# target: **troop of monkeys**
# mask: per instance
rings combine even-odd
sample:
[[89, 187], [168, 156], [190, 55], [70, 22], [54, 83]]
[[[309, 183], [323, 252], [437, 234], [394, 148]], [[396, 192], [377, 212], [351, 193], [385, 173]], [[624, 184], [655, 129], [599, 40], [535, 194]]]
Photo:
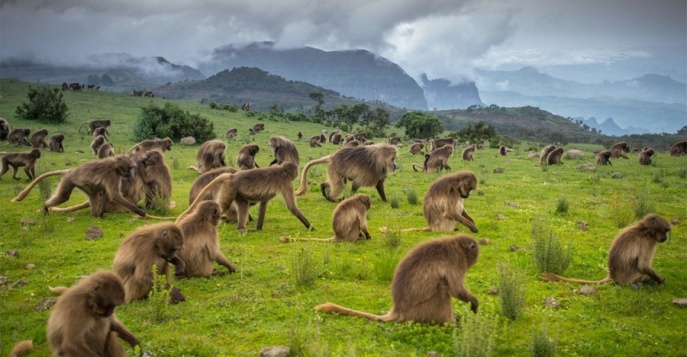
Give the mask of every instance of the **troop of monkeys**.
[[[361, 187], [375, 187], [381, 199], [386, 202], [384, 181], [396, 168], [397, 148], [390, 143], [342, 147], [332, 154], [309, 162], [303, 167], [300, 186], [295, 192], [291, 182], [298, 177], [299, 157], [295, 144], [283, 136], [273, 136], [268, 140], [275, 159], [266, 167], [260, 168], [255, 162], [258, 145], [246, 144], [237, 155], [237, 168], [227, 167], [225, 161], [226, 144], [218, 139], [202, 143], [193, 168], [201, 173], [189, 191], [189, 207], [172, 222], [152, 224], [133, 230], [121, 244], [113, 259], [113, 272], [101, 271], [92, 274], [73, 286], [52, 288], [59, 296], [47, 324], [48, 343], [54, 355], [77, 356], [88, 355], [126, 356], [118, 337], [134, 347], [141, 343], [114, 315], [114, 309], [125, 302], [146, 298], [153, 287], [154, 271], [166, 277], [166, 288], [170, 286], [173, 266], [175, 278], [205, 277], [224, 274], [215, 268], [215, 263], [222, 265], [232, 274], [236, 269], [222, 253], [219, 246], [218, 227], [222, 218], [229, 222], [236, 221], [238, 231], [246, 231], [250, 205], [260, 203], [256, 229], [262, 229], [268, 202], [278, 194], [282, 196], [288, 209], [307, 228], [313, 228], [296, 204], [296, 197], [308, 193], [307, 172], [314, 165], [327, 163], [327, 180], [320, 184], [320, 192], [328, 201], [336, 202], [347, 182], [351, 182], [354, 195], [339, 202], [333, 212], [332, 223], [334, 236], [325, 239], [280, 237], [281, 242], [309, 240], [327, 242], [353, 241], [372, 238], [365, 219], [372, 203], [368, 194], [354, 194]], [[450, 237], [428, 240], [413, 247], [396, 267], [392, 283], [392, 308], [385, 315], [375, 315], [328, 303], [316, 306], [316, 310], [362, 317], [376, 321], [412, 321], [426, 323], [452, 323], [455, 318], [451, 297], [470, 303], [472, 311], [477, 312], [479, 303], [464, 285], [467, 270], [478, 260], [479, 247], [475, 239], [466, 234], [457, 234]], [[44, 202], [44, 213], [57, 210], [55, 206], [67, 201], [75, 187], [88, 194], [88, 202], [71, 208], [76, 209], [90, 206], [92, 215], [130, 210], [143, 217], [160, 218], [147, 215], [136, 203], [145, 196], [146, 208], [154, 196], [171, 197], [171, 176], [162, 154], [174, 144], [168, 138], [140, 142], [130, 150], [130, 155], [113, 155], [67, 170], [48, 172], [38, 177], [12, 201], [20, 201], [45, 177], [62, 175], [54, 195]], [[666, 240], [671, 227], [666, 219], [656, 214], [650, 214], [619, 232], [611, 246], [608, 256], [609, 276], [597, 281], [570, 279], [549, 273], [541, 274], [544, 280], [583, 283], [638, 283], [646, 277], [661, 285], [665, 281], [651, 268], [656, 244]], [[430, 184], [423, 202], [423, 213], [428, 226], [401, 231], [454, 232], [458, 223], [477, 233], [478, 229], [474, 220], [465, 209], [464, 202], [477, 187], [477, 176], [471, 171], [459, 171], [443, 175]], [[445, 161], [434, 166], [430, 156], [439, 149], [448, 157], [453, 153], [454, 142], [434, 140], [427, 145], [434, 147], [426, 161], [422, 171], [450, 169]], [[20, 355], [30, 350], [30, 342], [24, 341], [16, 346], [11, 355]], [[171, 301], [185, 301], [182, 292], [174, 287], [170, 294]], [[464, 160], [483, 145], [478, 143], [463, 151]], [[558, 149], [547, 146], [542, 153], [548, 161]], [[630, 147], [620, 147], [618, 155], [623, 156]]]

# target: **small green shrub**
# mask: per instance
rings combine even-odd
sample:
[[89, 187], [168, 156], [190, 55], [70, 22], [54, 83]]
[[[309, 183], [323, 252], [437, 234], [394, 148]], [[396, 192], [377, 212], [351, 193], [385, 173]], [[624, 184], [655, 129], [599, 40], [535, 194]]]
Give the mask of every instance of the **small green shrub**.
[[495, 345], [495, 340], [498, 333], [498, 316], [491, 312], [485, 312], [483, 308], [476, 314], [471, 311], [467, 305], [461, 309], [460, 318], [461, 333], [459, 337], [454, 334], [453, 338], [455, 355], [456, 357], [491, 356]]
[[633, 202], [616, 191], [611, 196], [609, 203], [612, 218], [615, 223], [617, 228], [621, 228], [625, 227], [631, 223], [634, 219], [635, 211], [635, 207]]
[[401, 242], [401, 234], [400, 229], [389, 229], [388, 231], [384, 233], [384, 241], [386, 246], [392, 249], [398, 248], [400, 246]]
[[410, 189], [406, 191], [406, 198], [409, 204], [412, 205], [417, 205], [419, 204], [419, 200], [417, 192], [415, 189]]
[[550, 338], [548, 334], [548, 329], [546, 326], [542, 326], [542, 327], [534, 331], [532, 335], [532, 342], [531, 351], [533, 357], [552, 357], [556, 355], [557, 341]]
[[678, 177], [683, 179], [687, 178], [687, 169], [683, 169], [685, 168], [678, 170], [677, 175]]
[[26, 120], [35, 120], [43, 122], [58, 123], [64, 123], [68, 117], [68, 107], [64, 101], [63, 96], [59, 88], [55, 88], [41, 87], [36, 89], [29, 86], [29, 91], [28, 95], [29, 103], [23, 103], [16, 108], [16, 115], [20, 118]]
[[565, 214], [568, 212], [569, 206], [569, 201], [564, 197], [560, 197], [557, 203], [556, 212], [560, 214]]
[[[49, 199], [51, 195], [51, 185], [49, 181], [47, 180], [42, 180], [40, 181], [39, 182], [39, 196], [41, 200], [41, 201], [45, 201]], [[37, 176], [39, 176], [43, 173], [47, 172], [45, 164], [41, 164], [39, 165], [38, 166], [38, 170], [36, 170]]]
[[551, 230], [547, 228], [545, 220], [533, 220], [531, 233], [533, 244], [533, 255], [538, 268], [539, 273], [549, 272], [557, 274], [563, 274], [568, 267], [572, 259], [573, 254], [573, 250], [572, 246], [565, 246], [555, 234]]
[[293, 277], [295, 278], [296, 285], [301, 286], [311, 285], [316, 279], [318, 275], [314, 259], [310, 253], [305, 247], [301, 247], [292, 259], [291, 265]]
[[133, 133], [136, 141], [140, 141], [157, 137], [162, 138], [169, 137], [178, 142], [182, 137], [193, 136], [199, 142], [204, 142], [209, 140], [215, 138], [213, 123], [197, 114], [192, 114], [179, 108], [176, 104], [166, 103], [163, 107], [159, 107], [152, 102], [147, 107], [143, 107], [140, 115], [137, 121], [134, 125]]
[[148, 297], [152, 311], [151, 316], [153, 320], [160, 322], [165, 320], [169, 310], [168, 303], [170, 299], [170, 293], [173, 287], [171, 286], [167, 286], [166, 279], [166, 275], [158, 274], [157, 265], [153, 265], [152, 269], [153, 277], [152, 288]]
[[154, 195], [149, 208], [155, 215], [160, 216], [167, 216], [170, 210], [170, 199], [166, 198], [161, 195]]
[[499, 280], [499, 295], [502, 312], [508, 319], [515, 320], [520, 316], [521, 316], [524, 305], [526, 292], [525, 287], [526, 280], [522, 273], [511, 268], [507, 265], [503, 263], [498, 264]]

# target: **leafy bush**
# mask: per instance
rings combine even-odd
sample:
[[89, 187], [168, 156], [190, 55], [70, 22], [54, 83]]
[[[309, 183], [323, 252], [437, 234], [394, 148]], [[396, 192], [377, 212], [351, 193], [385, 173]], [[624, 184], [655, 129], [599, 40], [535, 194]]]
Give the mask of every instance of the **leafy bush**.
[[315, 263], [314, 259], [310, 253], [306, 248], [302, 247], [292, 259], [291, 265], [292, 271], [296, 284], [299, 286], [311, 285], [316, 279], [318, 275], [317, 269], [315, 267]]
[[430, 139], [435, 137], [444, 131], [441, 122], [434, 116], [417, 111], [412, 111], [403, 115], [403, 117], [396, 123], [396, 127], [405, 127], [405, 133], [409, 138]]
[[419, 204], [419, 200], [417, 192], [415, 189], [410, 189], [406, 191], [406, 196], [408, 203], [412, 205], [416, 205]]
[[564, 214], [568, 212], [569, 208], [569, 201], [564, 197], [560, 197], [557, 203], [556, 212], [560, 214]]
[[498, 265], [499, 281], [499, 293], [502, 312], [505, 316], [512, 320], [514, 320], [521, 316], [525, 300], [525, 278], [523, 274], [511, 268], [505, 264], [502, 263]]
[[68, 108], [64, 100], [60, 89], [56, 88], [41, 87], [37, 89], [29, 87], [29, 91], [28, 95], [29, 103], [23, 103], [16, 108], [16, 115], [20, 118], [26, 120], [35, 120], [43, 122], [60, 123], [64, 123], [68, 116]]
[[134, 125], [134, 137], [136, 141], [140, 141], [157, 137], [162, 138], [169, 137], [175, 141], [187, 136], [193, 136], [199, 142], [203, 142], [215, 138], [213, 123], [197, 114], [192, 114], [187, 111], [185, 112], [175, 105], [171, 103], [166, 103], [163, 107], [159, 107], [154, 104], [151, 104], [143, 108], [138, 120]]
[[563, 274], [568, 267], [572, 259], [574, 249], [570, 246], [565, 247], [560, 240], [551, 230], [547, 228], [546, 222], [542, 220], [535, 220], [532, 225], [533, 252], [539, 273], [549, 272], [557, 274]]
[[654, 204], [647, 191], [641, 191], [638, 195], [636, 200], [635, 213], [635, 218], [642, 218], [647, 214], [655, 212]]

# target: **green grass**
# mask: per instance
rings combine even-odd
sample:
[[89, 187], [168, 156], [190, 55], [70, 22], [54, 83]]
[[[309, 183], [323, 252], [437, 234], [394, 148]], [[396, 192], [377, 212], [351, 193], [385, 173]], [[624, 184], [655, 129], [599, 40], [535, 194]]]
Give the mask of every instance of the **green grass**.
[[[491, 148], [475, 151], [475, 162], [463, 162], [457, 154], [448, 163], [456, 170], [471, 170], [479, 176], [481, 195], [474, 193], [464, 203], [480, 231], [473, 237], [490, 239], [492, 244], [481, 247], [480, 259], [468, 272], [464, 283], [480, 302], [480, 313], [485, 312], [502, 321], [487, 341], [495, 356], [524, 356], [532, 354], [533, 330], [543, 325], [549, 326], [548, 335], [555, 339], [558, 356], [671, 356], [687, 354], [687, 310], [673, 307], [671, 299], [687, 296], [687, 210], [686, 157], [670, 157], [658, 151], [656, 166], [641, 166], [634, 160], [614, 160], [613, 166], [599, 167], [595, 173], [576, 170], [577, 163], [551, 166], [544, 172], [525, 156], [527, 145], [502, 158]], [[427, 232], [405, 233], [386, 239], [377, 229], [382, 226], [398, 229], [425, 226], [421, 202], [429, 184], [442, 174], [423, 174], [407, 169], [420, 158], [402, 154], [396, 164], [403, 168], [386, 179], [386, 197], [402, 197], [396, 210], [382, 201], [374, 188], [360, 188], [373, 199], [367, 222], [373, 239], [349, 244], [279, 243], [279, 236], [324, 238], [332, 236], [330, 216], [335, 206], [320, 195], [318, 185], [311, 185], [309, 193], [298, 199], [298, 205], [317, 230], [309, 232], [286, 208], [280, 197], [269, 202], [264, 229], [239, 235], [234, 224], [221, 224], [219, 230], [221, 250], [238, 269], [234, 274], [217, 277], [174, 281], [188, 301], [166, 307], [162, 321], [151, 318], [155, 308], [151, 301], [136, 301], [117, 308], [117, 316], [141, 340], [143, 349], [159, 356], [255, 356], [264, 346], [283, 345], [297, 347], [296, 355], [422, 356], [433, 350], [444, 356], [457, 354], [456, 342], [465, 340], [469, 323], [446, 326], [371, 322], [358, 318], [317, 313], [313, 307], [326, 301], [378, 314], [391, 308], [389, 265], [418, 243], [444, 235]], [[34, 311], [37, 301], [52, 296], [47, 286], [72, 285], [79, 277], [101, 269], [110, 269], [118, 245], [131, 231], [148, 223], [126, 214], [106, 214], [102, 220], [90, 216], [88, 210], [42, 217], [38, 187], [21, 203], [8, 202], [27, 183], [21, 171], [19, 183], [4, 175], [0, 183], [0, 275], [12, 279], [9, 286], [0, 287], [0, 355], [7, 355], [14, 343], [26, 339], [34, 339], [34, 356], [49, 356], [44, 334], [49, 311]], [[640, 195], [654, 212], [682, 223], [674, 227], [669, 241], [658, 245], [653, 267], [667, 280], [664, 286], [622, 287], [611, 284], [598, 287], [596, 296], [577, 295], [577, 284], [540, 282], [529, 245], [533, 218], [543, 217], [554, 234], [574, 246], [574, 258], [565, 275], [579, 278], [600, 279], [606, 275], [606, 254], [617, 230], [634, 221]], [[79, 123], [94, 118], [110, 118], [114, 123], [110, 130], [116, 149], [129, 150], [134, 144], [130, 130], [142, 107], [151, 101], [161, 104], [166, 101], [100, 92], [64, 93], [71, 112], [67, 125], [59, 126], [17, 120], [13, 114], [17, 105], [26, 100], [27, 84], [0, 79], [0, 116], [8, 119], [12, 128], [25, 127], [65, 133], [65, 153], [45, 152], [39, 161], [47, 171], [74, 167], [94, 158], [89, 153], [90, 137], [76, 134]], [[177, 102], [182, 109], [202, 115], [215, 123], [216, 136], [221, 139], [228, 128], [238, 127], [239, 137], [228, 144], [227, 159], [233, 161], [240, 146], [253, 141], [261, 146], [257, 164], [266, 167], [273, 158], [267, 142], [270, 135], [284, 135], [294, 140], [299, 150], [302, 164], [335, 151], [331, 143], [315, 149], [295, 140], [298, 130], [308, 137], [332, 128], [314, 123], [289, 123], [211, 109], [196, 103]], [[524, 274], [527, 294], [521, 316], [513, 322], [503, 316], [499, 307], [499, 297], [488, 292], [498, 285], [498, 263], [505, 261]], [[177, 215], [188, 207], [188, 190], [198, 174], [185, 168], [194, 164], [198, 146], [183, 147], [177, 144], [165, 156], [174, 179], [172, 215]], [[303, 248], [307, 250], [317, 274], [311, 284], [297, 285], [293, 260]], [[83, 234], [90, 225], [99, 226], [105, 234], [100, 240], [86, 241]], [[557, 214], [553, 208], [563, 195], [571, 205], [567, 214]], [[310, 181], [324, 182], [325, 165], [318, 165], [309, 176]], [[248, 128], [260, 121], [265, 123], [265, 132], [249, 137]], [[471, 313], [464, 302], [453, 299], [460, 318]], [[544, 307], [544, 299], [551, 296], [561, 303], [556, 311]], [[407, 191], [416, 190], [419, 204], [409, 203]], [[582, 145], [587, 156], [581, 163], [594, 163], [594, 155]], [[84, 196], [74, 192], [69, 204], [82, 203]], [[21, 218], [33, 218], [37, 225], [21, 227]], [[582, 231], [576, 227], [579, 220], [586, 221], [590, 230]], [[657, 169], [664, 172], [661, 184], [653, 181]], [[4, 256], [7, 250], [19, 250], [19, 257]], [[22, 287], [10, 286], [22, 278], [29, 284]], [[614, 171], [626, 176], [619, 180], [609, 178]], [[18, 151], [3, 142], [0, 151]], [[505, 167], [504, 173], [493, 174], [495, 167]], [[57, 180], [49, 177], [53, 191]], [[26, 269], [26, 264], [36, 264], [36, 269]], [[472, 234], [460, 225], [459, 232]], [[511, 252], [511, 244], [522, 248]], [[257, 218], [257, 206], [250, 212]], [[503, 204], [513, 202], [517, 209]]]

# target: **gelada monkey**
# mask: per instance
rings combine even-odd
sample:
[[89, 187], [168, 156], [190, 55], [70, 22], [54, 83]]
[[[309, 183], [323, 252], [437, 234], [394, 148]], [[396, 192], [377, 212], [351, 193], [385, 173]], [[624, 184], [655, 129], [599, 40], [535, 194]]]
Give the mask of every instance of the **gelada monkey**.
[[464, 285], [465, 276], [468, 269], [476, 263], [479, 253], [479, 248], [476, 241], [470, 236], [462, 234], [451, 237], [434, 239], [418, 244], [401, 260], [396, 269], [392, 284], [393, 307], [389, 312], [383, 315], [377, 315], [349, 309], [332, 303], [327, 303], [316, 306], [316, 310], [329, 313], [335, 312], [341, 314], [361, 317], [380, 322], [398, 321], [402, 322], [409, 321], [440, 324], [453, 322], [455, 318], [451, 297], [470, 303], [472, 311], [476, 313], [478, 309], [478, 301]]
[[332, 218], [332, 224], [335, 235], [333, 237], [325, 239], [309, 238], [299, 238], [281, 237], [280, 240], [285, 243], [293, 241], [339, 242], [344, 241], [352, 242], [361, 239], [372, 239], [367, 228], [366, 215], [371, 206], [371, 202], [369, 196], [362, 194], [357, 194], [340, 202], [335, 209]]
[[609, 251], [608, 258], [609, 275], [601, 280], [593, 281], [567, 278], [551, 273], [543, 273], [540, 278], [547, 281], [564, 281], [585, 284], [601, 284], [613, 281], [621, 285], [641, 282], [647, 276], [660, 285], [664, 284], [664, 279], [660, 277], [652, 267], [652, 263], [657, 243], [665, 242], [668, 238], [667, 234], [671, 229], [670, 223], [663, 217], [655, 214], [648, 214], [638, 222], [620, 231], [614, 240]]

